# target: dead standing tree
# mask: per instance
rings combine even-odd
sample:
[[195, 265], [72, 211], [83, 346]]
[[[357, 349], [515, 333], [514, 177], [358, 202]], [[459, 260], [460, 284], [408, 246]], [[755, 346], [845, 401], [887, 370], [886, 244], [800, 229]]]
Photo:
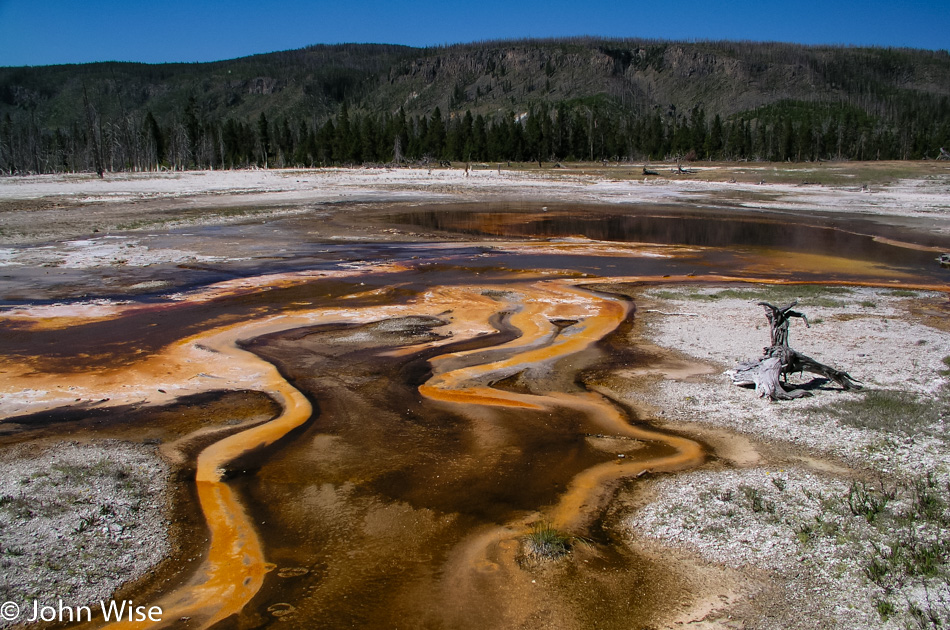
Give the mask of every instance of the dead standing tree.
[[738, 365], [733, 376], [734, 384], [746, 386], [754, 385], [758, 394], [762, 397], [768, 396], [771, 400], [796, 398], [811, 395], [807, 390], [792, 388], [787, 389], [779, 379], [784, 376], [787, 384], [787, 374], [807, 371], [821, 375], [838, 384], [845, 390], [860, 389], [861, 385], [848, 374], [818, 362], [797, 352], [788, 346], [789, 325], [792, 318], [800, 318], [804, 320], [806, 327], [810, 327], [805, 315], [792, 309], [798, 302], [794, 301], [781, 308], [765, 302], [757, 303], [763, 307], [770, 326], [771, 346], [764, 348], [764, 355], [760, 360], [743, 362]]

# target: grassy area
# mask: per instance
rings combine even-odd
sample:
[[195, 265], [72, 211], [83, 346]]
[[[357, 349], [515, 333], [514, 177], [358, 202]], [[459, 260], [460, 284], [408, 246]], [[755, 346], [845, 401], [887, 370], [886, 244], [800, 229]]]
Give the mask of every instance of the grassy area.
[[572, 547], [572, 538], [556, 529], [547, 523], [542, 522], [535, 524], [531, 532], [525, 536], [525, 543], [529, 555], [539, 559], [557, 559], [568, 554]]
[[700, 287], [686, 287], [678, 289], [651, 291], [651, 295], [659, 299], [680, 300], [690, 300], [706, 302], [713, 302], [723, 299], [737, 299], [769, 302], [776, 305], [783, 305], [797, 299], [800, 305], [818, 307], [841, 307], [847, 304], [846, 297], [854, 294], [849, 288], [818, 285], [768, 285], [766, 286], [746, 286], [710, 291]]
[[835, 401], [819, 409], [811, 410], [812, 414], [826, 414], [843, 424], [854, 427], [882, 431], [889, 433], [910, 436], [924, 435], [944, 439], [946, 430], [942, 427], [942, 421], [950, 412], [950, 393], [945, 386], [936, 396], [922, 396], [909, 392], [890, 390], [867, 390], [859, 393], [857, 397], [846, 401]]
[[[950, 539], [945, 535], [950, 524], [949, 506], [950, 484], [939, 484], [931, 474], [912, 483], [888, 490], [882, 484], [880, 489], [864, 489], [848, 500], [853, 513], [873, 523], [881, 539], [872, 542], [873, 550], [865, 558], [864, 571], [868, 579], [880, 588], [881, 594], [876, 603], [877, 612], [885, 621], [903, 609], [912, 621], [912, 627], [940, 628], [950, 624], [950, 609], [946, 598], [950, 593]], [[903, 594], [907, 591], [924, 592], [924, 598], [910, 599]]]
[[[806, 546], [818, 538], [864, 550], [858, 557], [865, 577], [880, 590], [874, 605], [882, 620], [899, 619], [910, 628], [942, 628], [950, 625], [950, 508], [950, 480], [940, 481], [930, 472], [914, 479], [889, 482], [883, 478], [874, 484], [854, 480], [845, 496], [820, 499], [821, 510], [812, 523], [799, 524], [797, 531], [798, 541]], [[912, 438], [920, 435], [946, 440], [944, 421], [950, 413], [950, 387], [944, 385], [935, 396], [923, 396], [909, 392], [889, 390], [870, 390], [851, 400], [831, 403], [820, 410], [844, 424]], [[863, 521], [867, 526], [860, 526], [852, 519]], [[950, 356], [942, 360], [950, 367]]]
[[865, 577], [879, 591], [873, 605], [884, 622], [899, 615], [910, 627], [939, 628], [950, 624], [950, 603], [946, 598], [950, 591], [950, 540], [945, 535], [950, 523], [950, 483], [940, 484], [932, 474], [915, 481], [889, 485], [882, 480], [875, 484], [854, 481], [844, 496], [807, 496], [821, 508], [813, 520], [796, 524], [796, 537], [803, 550], [818, 549], [829, 543], [854, 549], [856, 558]]

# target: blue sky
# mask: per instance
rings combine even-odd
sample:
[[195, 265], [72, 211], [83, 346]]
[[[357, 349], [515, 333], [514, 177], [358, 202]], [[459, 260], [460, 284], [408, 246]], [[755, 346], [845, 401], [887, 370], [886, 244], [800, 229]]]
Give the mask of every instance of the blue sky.
[[827, 44], [898, 46], [932, 49], [950, 49], [950, 0], [924, 2], [913, 0], [793, 0], [756, 2], [675, 0], [571, 0], [519, 1], [482, 0], [463, 2], [428, 0], [265, 1], [155, 0], [0, 0], [0, 65], [39, 65], [98, 61], [187, 62], [219, 60], [322, 43], [369, 42], [426, 46], [491, 39], [585, 35], [671, 39], [729, 39]]

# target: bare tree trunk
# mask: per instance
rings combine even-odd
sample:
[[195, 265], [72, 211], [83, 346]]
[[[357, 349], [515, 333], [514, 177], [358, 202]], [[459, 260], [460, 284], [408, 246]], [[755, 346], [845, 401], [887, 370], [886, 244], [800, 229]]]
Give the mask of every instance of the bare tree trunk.
[[397, 132], [395, 137], [394, 144], [394, 162], [397, 164], [401, 164], [404, 160], [401, 143], [401, 140]]

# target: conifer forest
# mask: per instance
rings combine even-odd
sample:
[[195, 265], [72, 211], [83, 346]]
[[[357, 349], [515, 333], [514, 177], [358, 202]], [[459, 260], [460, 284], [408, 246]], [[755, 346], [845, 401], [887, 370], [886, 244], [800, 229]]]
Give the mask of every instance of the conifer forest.
[[791, 45], [774, 43], [567, 39], [477, 43], [425, 49], [383, 45], [320, 46], [212, 63], [156, 65], [112, 62], [69, 66], [0, 67], [0, 172], [11, 174], [71, 172], [303, 167], [400, 163], [608, 161], [641, 163], [668, 159], [778, 161], [936, 159], [950, 144], [950, 56], [947, 51]]

